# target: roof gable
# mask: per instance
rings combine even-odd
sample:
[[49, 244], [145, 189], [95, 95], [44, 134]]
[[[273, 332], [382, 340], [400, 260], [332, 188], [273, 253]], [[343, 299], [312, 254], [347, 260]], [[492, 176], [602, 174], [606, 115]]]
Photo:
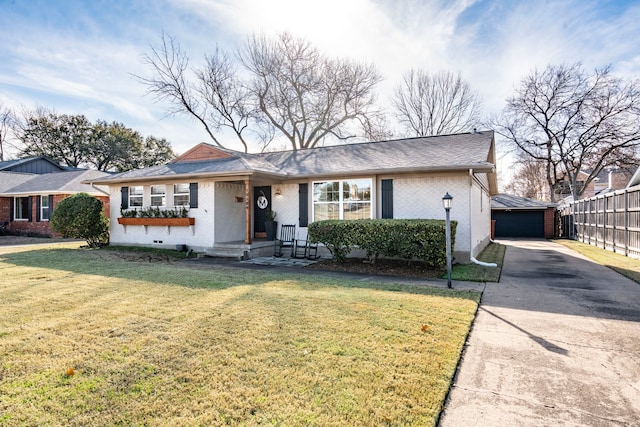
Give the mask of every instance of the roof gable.
[[23, 159], [19, 159], [0, 162], [0, 171], [43, 174], [44, 173], [61, 172], [67, 170], [67, 169], [48, 158], [44, 156], [38, 156]]
[[175, 159], [170, 163], [191, 162], [196, 161], [213, 160], [223, 158], [229, 158], [234, 156], [227, 151], [205, 143], [200, 143]]

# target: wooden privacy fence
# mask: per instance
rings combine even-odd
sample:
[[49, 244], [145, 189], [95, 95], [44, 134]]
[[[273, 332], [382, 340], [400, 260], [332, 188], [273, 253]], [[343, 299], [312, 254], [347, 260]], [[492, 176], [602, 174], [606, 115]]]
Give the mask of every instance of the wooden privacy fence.
[[560, 210], [560, 236], [570, 238], [631, 257], [640, 259], [640, 185], [629, 189], [621, 190], [573, 202]]

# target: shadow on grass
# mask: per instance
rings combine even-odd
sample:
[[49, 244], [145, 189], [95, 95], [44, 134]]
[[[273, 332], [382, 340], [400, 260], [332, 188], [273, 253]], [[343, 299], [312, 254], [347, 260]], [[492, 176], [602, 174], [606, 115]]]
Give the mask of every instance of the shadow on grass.
[[133, 281], [145, 281], [161, 284], [195, 288], [224, 289], [236, 286], [259, 285], [277, 281], [295, 281], [298, 286], [313, 288], [320, 286], [346, 287], [470, 299], [478, 303], [480, 294], [474, 291], [433, 288], [421, 285], [382, 283], [322, 276], [291, 273], [273, 272], [266, 270], [254, 270], [214, 264], [194, 265], [176, 262], [158, 255], [157, 251], [142, 252], [136, 251], [138, 255], [133, 259], [128, 258], [129, 251], [120, 251], [97, 249], [71, 249], [56, 248], [52, 249], [30, 250], [0, 255], [0, 263], [37, 269], [50, 269], [91, 276], [100, 276]]

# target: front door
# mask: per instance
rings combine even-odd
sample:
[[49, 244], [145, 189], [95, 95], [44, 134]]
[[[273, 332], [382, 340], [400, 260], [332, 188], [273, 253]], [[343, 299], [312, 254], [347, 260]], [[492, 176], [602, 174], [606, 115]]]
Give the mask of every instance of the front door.
[[272, 208], [271, 203], [271, 186], [266, 186], [262, 187], [254, 187], [254, 238], [266, 238], [266, 233], [265, 223], [266, 219], [266, 212]]

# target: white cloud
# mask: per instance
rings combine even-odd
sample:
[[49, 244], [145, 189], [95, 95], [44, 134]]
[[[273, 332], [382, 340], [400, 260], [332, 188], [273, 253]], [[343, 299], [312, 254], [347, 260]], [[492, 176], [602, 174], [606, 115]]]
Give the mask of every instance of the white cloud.
[[209, 140], [200, 126], [183, 116], [164, 118], [163, 106], [144, 96], [145, 87], [130, 74], [149, 74], [140, 57], [157, 43], [163, 30], [179, 40], [183, 48], [196, 63], [217, 44], [231, 51], [253, 33], [275, 34], [284, 31], [305, 37], [327, 54], [374, 62], [387, 78], [380, 88], [380, 101], [385, 102], [404, 71], [414, 67], [436, 72], [442, 69], [458, 70], [481, 93], [487, 112], [499, 112], [516, 83], [534, 67], [543, 68], [549, 63], [582, 61], [589, 68], [612, 63], [616, 70], [629, 77], [638, 76], [640, 61], [636, 46], [639, 39], [640, 4], [627, 7], [593, 1], [460, 0], [456, 1], [438, 0], [327, 0], [320, 2], [285, 0], [176, 0], [133, 2], [115, 0], [106, 7], [98, 3], [68, 2], [62, 11], [46, 2], [41, 6], [52, 10], [24, 12], [29, 6], [7, 7], [0, 19], [0, 57], [0, 98], [9, 99], [11, 104], [44, 105], [62, 112], [85, 114], [92, 119], [117, 120], [143, 133], [170, 139], [177, 151], [184, 151], [198, 142]]

